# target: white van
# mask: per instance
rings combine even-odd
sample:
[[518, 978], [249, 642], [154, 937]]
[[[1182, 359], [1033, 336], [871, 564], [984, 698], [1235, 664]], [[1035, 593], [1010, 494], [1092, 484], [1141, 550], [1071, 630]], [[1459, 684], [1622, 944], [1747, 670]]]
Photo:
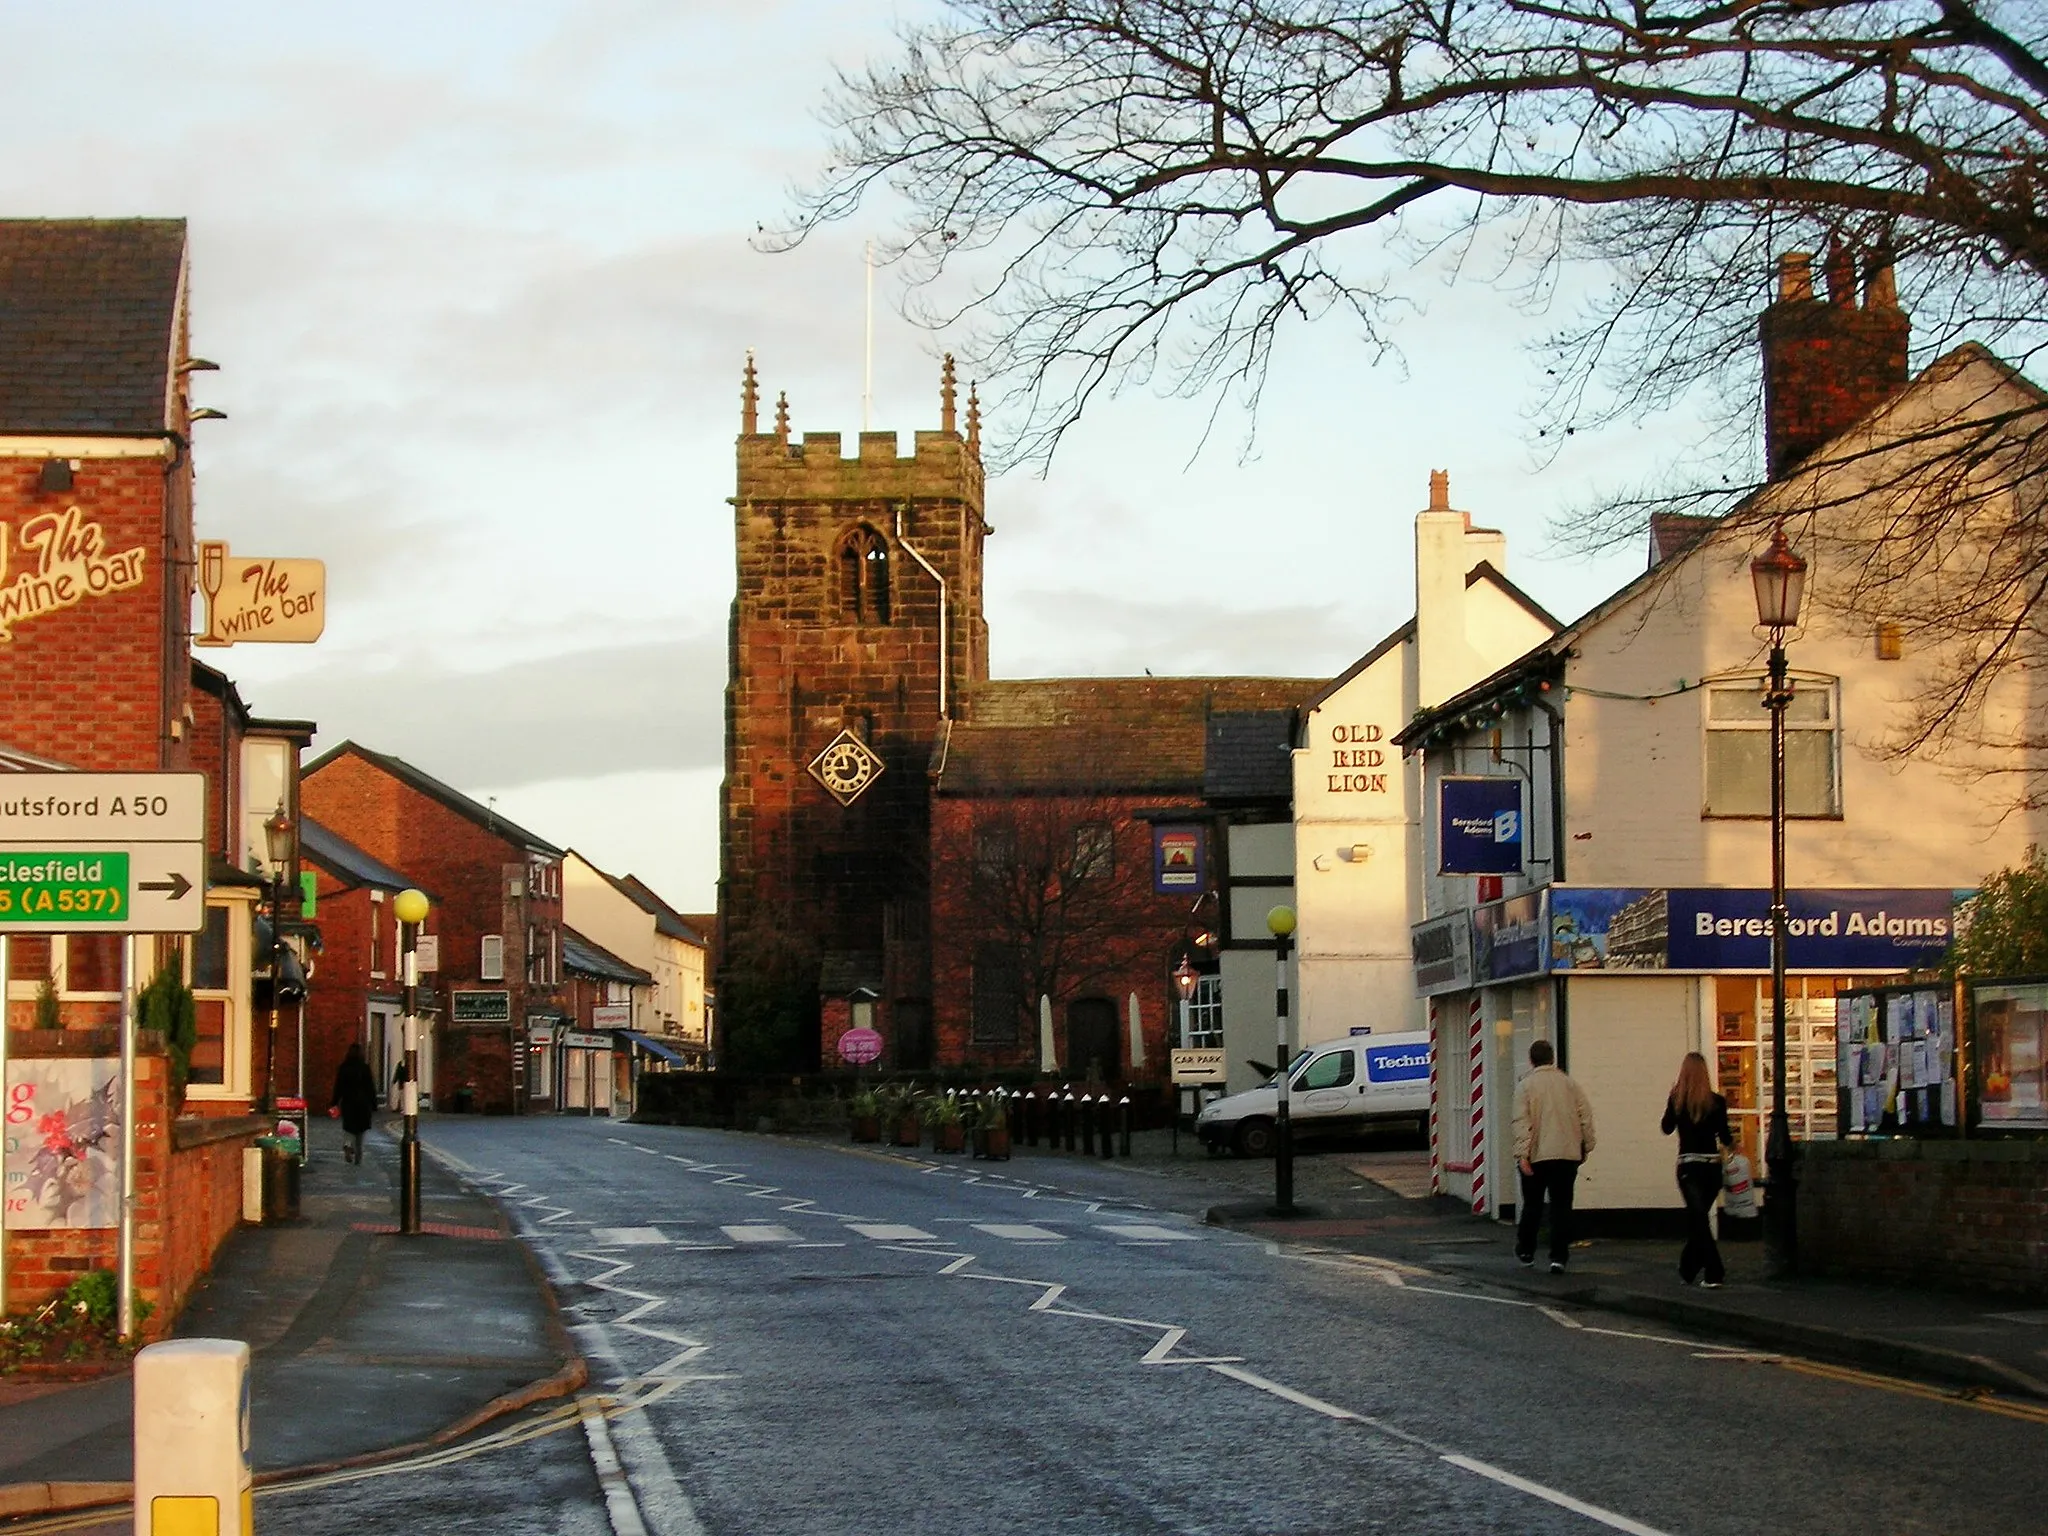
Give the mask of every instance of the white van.
[[[1429, 1103], [1430, 1047], [1426, 1032], [1381, 1035], [1361, 1034], [1307, 1048], [1297, 1055], [1291, 1069], [1289, 1115], [1294, 1137], [1346, 1133], [1407, 1121], [1426, 1134]], [[1196, 1122], [1196, 1133], [1213, 1154], [1231, 1149], [1241, 1156], [1263, 1157], [1274, 1152], [1278, 1075], [1262, 1086], [1214, 1101], [1201, 1110]]]

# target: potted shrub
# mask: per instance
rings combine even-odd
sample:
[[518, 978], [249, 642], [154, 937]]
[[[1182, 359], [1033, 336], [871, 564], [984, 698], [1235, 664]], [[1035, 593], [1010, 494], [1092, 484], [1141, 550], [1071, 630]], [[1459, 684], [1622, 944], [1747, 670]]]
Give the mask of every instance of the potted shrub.
[[849, 1114], [852, 1140], [857, 1143], [878, 1143], [881, 1137], [882, 1114], [878, 1096], [873, 1090], [863, 1090], [854, 1094], [849, 1103]]
[[960, 1104], [953, 1095], [934, 1092], [923, 1099], [922, 1120], [932, 1129], [934, 1150], [941, 1152], [959, 1152], [964, 1150], [966, 1125]]
[[881, 1120], [892, 1145], [903, 1147], [917, 1147], [921, 1142], [920, 1120], [916, 1095], [912, 1089], [900, 1086], [891, 1086], [876, 1091]]
[[1011, 1135], [1007, 1100], [1002, 1090], [996, 1088], [978, 1100], [974, 1131], [976, 1156], [992, 1160], [1008, 1160], [1011, 1155]]

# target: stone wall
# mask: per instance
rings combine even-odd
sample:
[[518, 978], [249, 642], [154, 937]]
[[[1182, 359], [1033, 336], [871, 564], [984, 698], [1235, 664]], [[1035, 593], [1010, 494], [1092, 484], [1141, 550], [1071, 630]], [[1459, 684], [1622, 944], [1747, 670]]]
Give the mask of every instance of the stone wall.
[[1798, 1234], [1800, 1265], [1804, 1272], [1935, 1287], [2048, 1297], [2048, 1141], [1920, 1141], [1897, 1139], [1809, 1144], [1802, 1155]]

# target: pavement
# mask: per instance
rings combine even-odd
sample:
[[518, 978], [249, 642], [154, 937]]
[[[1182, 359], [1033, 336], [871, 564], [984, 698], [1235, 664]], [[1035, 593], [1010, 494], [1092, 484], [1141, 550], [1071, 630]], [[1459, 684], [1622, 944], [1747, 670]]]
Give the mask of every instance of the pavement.
[[[513, 1239], [496, 1207], [427, 1157], [422, 1172], [422, 1235], [397, 1236], [398, 1164], [396, 1134], [371, 1133], [361, 1166], [344, 1162], [338, 1125], [316, 1120], [302, 1180], [300, 1221], [236, 1230], [177, 1322], [174, 1336], [242, 1339], [252, 1346], [251, 1463], [259, 1479], [373, 1459], [460, 1437], [505, 1412], [580, 1388], [586, 1372], [557, 1315], [551, 1291], [524, 1245]], [[0, 1516], [127, 1501], [132, 1477], [132, 1388], [128, 1371], [70, 1384], [25, 1376], [0, 1379]]]
[[[1274, 1163], [1207, 1156], [1190, 1135], [1159, 1131], [1133, 1135], [1133, 1157], [1106, 1165], [1204, 1181], [1218, 1194], [1202, 1213], [1209, 1222], [1267, 1237], [1365, 1256], [1469, 1283], [1481, 1283], [1570, 1305], [1655, 1320], [1757, 1348], [1969, 1390], [2048, 1400], [2048, 1305], [2042, 1301], [1807, 1278], [1770, 1280], [1761, 1242], [1723, 1240], [1726, 1284], [1712, 1292], [1683, 1284], [1677, 1272], [1678, 1240], [1595, 1237], [1576, 1242], [1564, 1276], [1518, 1266], [1509, 1225], [1472, 1215], [1463, 1202], [1428, 1194], [1427, 1151], [1403, 1140], [1362, 1138], [1323, 1144], [1295, 1160], [1297, 1218], [1279, 1221], [1272, 1216]], [[1017, 1161], [1080, 1156], [1020, 1147]]]

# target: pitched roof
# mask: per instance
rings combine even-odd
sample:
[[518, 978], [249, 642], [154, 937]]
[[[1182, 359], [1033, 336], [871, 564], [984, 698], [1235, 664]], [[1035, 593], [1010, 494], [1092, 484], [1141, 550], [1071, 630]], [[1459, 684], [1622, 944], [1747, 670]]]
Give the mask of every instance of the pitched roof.
[[1012, 793], [1202, 793], [1211, 713], [1295, 709], [1320, 686], [1320, 679], [1254, 678], [1144, 678], [1010, 680], [977, 684], [961, 693], [959, 718], [952, 724], [935, 771], [940, 794]]
[[179, 306], [185, 271], [186, 225], [179, 219], [0, 220], [0, 434], [148, 435], [167, 431], [179, 357]]
[[565, 970], [609, 980], [641, 985], [651, 985], [654, 979], [650, 973], [622, 959], [566, 925], [562, 931], [563, 952], [562, 961]]
[[1213, 802], [1291, 799], [1293, 771], [1292, 749], [1298, 717], [1294, 709], [1211, 713], [1207, 722], [1203, 798]]
[[638, 877], [629, 875], [613, 882], [618, 888], [655, 917], [657, 932], [702, 947], [707, 945], [706, 937], [688, 918], [671, 907]]
[[301, 853], [336, 877], [353, 886], [395, 891], [411, 888], [415, 883], [402, 873], [385, 864], [312, 817], [302, 814], [299, 823], [299, 846]]
[[550, 858], [562, 858], [563, 850], [527, 831], [497, 812], [397, 757], [369, 749], [348, 740], [322, 754], [302, 769], [302, 778], [309, 779], [346, 753], [355, 755], [505, 841]]

